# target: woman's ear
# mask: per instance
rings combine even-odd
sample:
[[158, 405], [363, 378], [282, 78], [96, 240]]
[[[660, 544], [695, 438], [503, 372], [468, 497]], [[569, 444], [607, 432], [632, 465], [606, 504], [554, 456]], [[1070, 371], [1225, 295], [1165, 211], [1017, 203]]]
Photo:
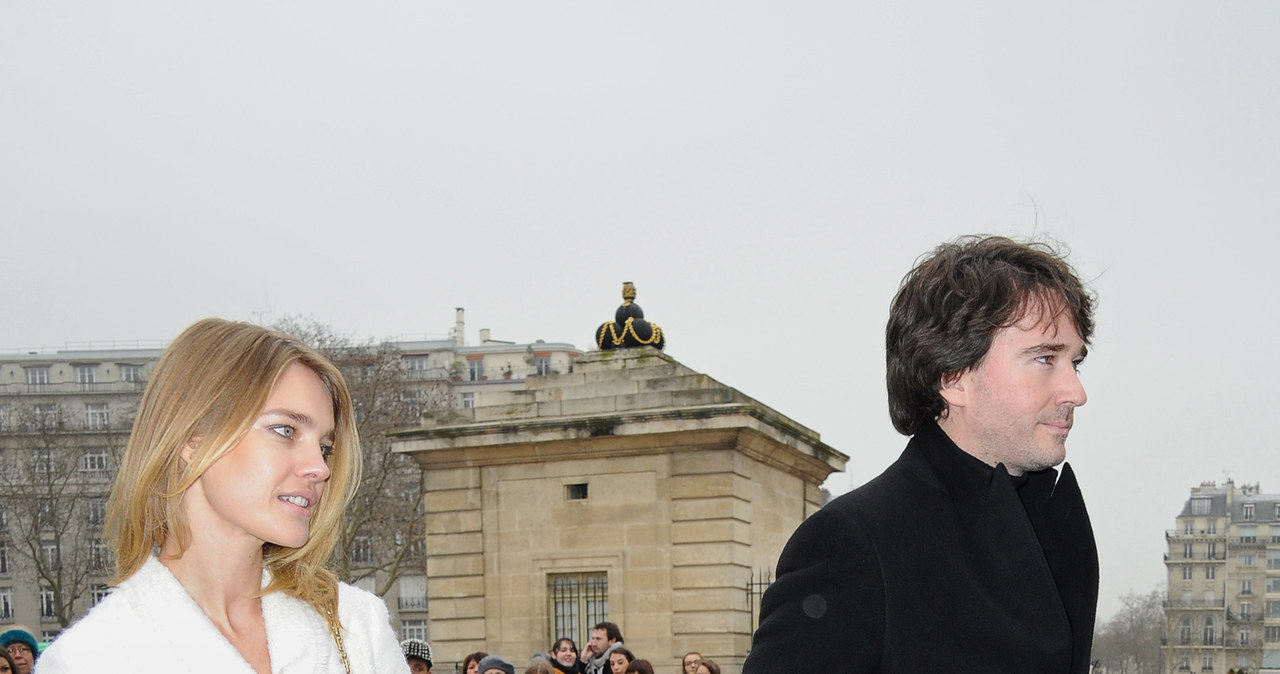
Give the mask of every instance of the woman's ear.
[[198, 448], [201, 438], [198, 436], [193, 436], [184, 445], [180, 451], [180, 458], [184, 464], [189, 464], [194, 453]]

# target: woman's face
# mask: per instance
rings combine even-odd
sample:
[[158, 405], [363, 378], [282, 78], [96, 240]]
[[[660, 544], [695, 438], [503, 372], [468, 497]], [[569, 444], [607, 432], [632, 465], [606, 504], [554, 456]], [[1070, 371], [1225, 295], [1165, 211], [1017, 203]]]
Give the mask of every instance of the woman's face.
[[479, 667], [477, 661], [472, 661], [467, 665], [466, 670], [466, 674], [478, 674]]
[[624, 674], [629, 663], [625, 656], [620, 653], [615, 652], [610, 655], [609, 660], [612, 674]]
[[558, 645], [553, 655], [560, 664], [567, 666], [572, 666], [577, 659], [578, 655], [571, 641], [563, 640]]
[[16, 670], [13, 674], [28, 674], [31, 670], [34, 659], [34, 652], [24, 643], [16, 642], [8, 646], [7, 650], [14, 662]]
[[245, 540], [252, 547], [267, 542], [290, 548], [302, 547], [308, 538], [310, 519], [317, 507], [330, 474], [327, 462], [334, 440], [335, 426], [333, 400], [317, 374], [305, 365], [294, 363], [282, 373], [258, 418], [237, 445], [210, 466], [184, 496], [183, 504], [195, 534], [211, 536], [215, 545], [232, 545]]

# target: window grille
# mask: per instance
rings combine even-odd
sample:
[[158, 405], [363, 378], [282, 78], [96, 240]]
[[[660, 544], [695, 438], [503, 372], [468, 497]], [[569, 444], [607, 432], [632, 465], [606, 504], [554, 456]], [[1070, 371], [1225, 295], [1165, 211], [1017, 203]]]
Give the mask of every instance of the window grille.
[[589, 641], [591, 628], [598, 623], [608, 621], [608, 581], [606, 572], [549, 575], [548, 584], [550, 599], [552, 634], [548, 635], [547, 643], [552, 643], [560, 637], [568, 637], [583, 645]]

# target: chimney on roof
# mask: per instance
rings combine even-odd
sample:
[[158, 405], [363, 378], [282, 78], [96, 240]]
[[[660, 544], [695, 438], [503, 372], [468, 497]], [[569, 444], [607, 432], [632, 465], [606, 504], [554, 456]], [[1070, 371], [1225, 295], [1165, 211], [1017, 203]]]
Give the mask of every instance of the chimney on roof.
[[465, 331], [464, 308], [457, 306], [454, 333], [455, 346], [460, 347], [466, 346], [465, 339]]
[[480, 344], [483, 345], [487, 343], [490, 339], [490, 329], [484, 328], [479, 330], [479, 336]]

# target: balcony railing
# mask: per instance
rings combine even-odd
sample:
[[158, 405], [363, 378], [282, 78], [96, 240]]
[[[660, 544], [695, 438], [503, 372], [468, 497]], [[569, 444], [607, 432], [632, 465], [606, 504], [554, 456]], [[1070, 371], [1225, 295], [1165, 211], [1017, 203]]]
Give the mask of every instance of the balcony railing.
[[1225, 600], [1193, 600], [1171, 599], [1164, 602], [1166, 608], [1182, 609], [1225, 608]]
[[1166, 539], [1193, 539], [1220, 538], [1221, 536], [1218, 532], [1214, 531], [1198, 530], [1194, 530], [1189, 532], [1185, 530], [1165, 530]]
[[60, 395], [89, 392], [98, 393], [134, 393], [142, 391], [145, 387], [145, 382], [133, 382], [123, 381], [84, 383], [71, 381], [52, 383], [29, 383], [21, 382], [0, 384], [0, 395], [58, 394]]
[[398, 608], [401, 610], [426, 610], [428, 602], [427, 597], [402, 597], [398, 597]]
[[438, 380], [442, 381], [450, 378], [449, 373], [446, 368], [433, 368], [417, 370], [413, 369], [406, 369], [404, 372], [406, 379], [413, 381], [425, 381]]

